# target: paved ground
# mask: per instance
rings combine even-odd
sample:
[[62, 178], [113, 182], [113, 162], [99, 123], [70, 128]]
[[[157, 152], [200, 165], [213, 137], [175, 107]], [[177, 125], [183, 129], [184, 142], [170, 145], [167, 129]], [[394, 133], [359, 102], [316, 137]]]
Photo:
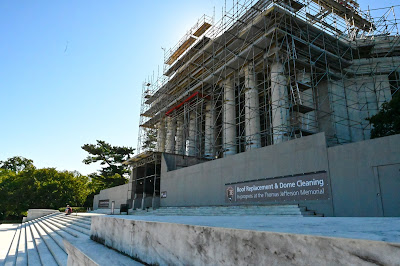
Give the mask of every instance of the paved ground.
[[18, 226], [18, 224], [0, 224], [0, 266], [5, 258], [11, 243], [15, 233]]
[[115, 215], [115, 217], [135, 220], [152, 221], [174, 223], [196, 225], [252, 230], [302, 234], [346, 238], [363, 239], [390, 242], [400, 243], [400, 218], [385, 218], [375, 217], [371, 218], [349, 217], [310, 217], [254, 216], [149, 216]]

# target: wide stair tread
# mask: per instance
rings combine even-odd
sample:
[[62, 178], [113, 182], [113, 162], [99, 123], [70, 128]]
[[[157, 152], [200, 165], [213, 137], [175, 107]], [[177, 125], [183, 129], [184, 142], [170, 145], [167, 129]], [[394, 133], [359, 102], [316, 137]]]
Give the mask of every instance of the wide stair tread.
[[22, 265], [27, 265], [27, 260], [28, 260], [27, 256], [26, 247], [26, 228], [25, 224], [22, 224], [21, 229], [20, 237], [18, 246], [18, 250], [16, 264], [17, 266]]
[[63, 220], [51, 218], [53, 222], [60, 224], [58, 225], [64, 226], [84, 234], [87, 235], [91, 234], [90, 233], [90, 230], [86, 228], [81, 227], [83, 226], [78, 225], [63, 221]]
[[54, 258], [52, 253], [51, 253], [46, 244], [41, 237], [36, 228], [31, 221], [28, 222], [32, 234], [33, 240], [35, 245], [42, 265], [55, 265], [57, 264]]
[[65, 231], [64, 228], [60, 228], [60, 226], [56, 226], [55, 224], [51, 223], [50, 219], [45, 219], [40, 221], [45, 225], [51, 230], [55, 233], [59, 235], [61, 238], [65, 238], [72, 239], [79, 237], [74, 233]]
[[53, 257], [56, 261], [58, 265], [62, 266], [67, 264], [67, 254], [63, 248], [61, 248], [59, 244], [57, 244], [56, 240], [52, 238], [52, 236], [48, 234], [47, 233], [43, 228], [40, 223], [40, 221], [39, 221], [34, 220], [33, 224], [41, 237], [49, 250], [53, 256]]
[[66, 218], [62, 216], [59, 216], [55, 217], [49, 218], [54, 220], [56, 220], [55, 219], [61, 222], [78, 226], [84, 228], [88, 230], [90, 230], [90, 224], [82, 222], [78, 220], [74, 220]]
[[63, 215], [64, 218], [67, 219], [71, 220], [72, 221], [77, 221], [77, 222], [85, 224], [90, 226], [91, 224], [91, 218], [88, 218], [80, 216]]
[[67, 236], [65, 237], [70, 237], [72, 236], [76, 238], [81, 237], [87, 237], [87, 235], [83, 233], [68, 226], [63, 225], [58, 223], [58, 221], [56, 220], [50, 219], [46, 219], [45, 222], [47, 222], [53, 230], [53, 231], [56, 230], [61, 234]]
[[63, 242], [63, 237], [59, 235], [56, 231], [54, 231], [49, 227], [46, 224], [43, 220], [39, 219], [38, 223], [36, 224], [38, 225], [54, 240], [61, 249], [65, 251], [64, 245]]
[[41, 261], [39, 256], [38, 249], [35, 243], [31, 228], [29, 223], [25, 223], [26, 233], [26, 240], [27, 246], [26, 244], [27, 249], [28, 265], [30, 266], [34, 266], [38, 265], [38, 266], [42, 265]]
[[58, 224], [65, 226], [72, 226], [70, 225], [77, 227], [82, 228], [86, 230], [90, 230], [90, 225], [86, 224], [83, 224], [75, 221], [71, 221], [67, 219], [65, 219], [61, 217], [52, 217], [48, 219], [52, 221], [53, 221]]
[[67, 265], [68, 258], [64, 244], [65, 239], [72, 242], [81, 241], [91, 241], [89, 238], [91, 222], [91, 216], [74, 216], [70, 215], [66, 216], [62, 213], [53, 213], [24, 223], [18, 226], [15, 233], [6, 257], [3, 264], [8, 266], [21, 265], [37, 266], [44, 265], [57, 265], [62, 266]]
[[[66, 241], [66, 246], [73, 245], [75, 250], [74, 252], [80, 252], [85, 254], [86, 258], [92, 262], [90, 263], [85, 262], [85, 265], [89, 264], [90, 265], [133, 265], [131, 266], [139, 265], [143, 265], [142, 263], [138, 262], [119, 252], [115, 250], [108, 248], [105, 246], [94, 241], [88, 239], [77, 242], [79, 241], [74, 242], [70, 242]], [[79, 262], [75, 262], [75, 265], [80, 263]], [[82, 261], [80, 264], [83, 264]]]
[[145, 216], [149, 215], [170, 216], [222, 216], [226, 215], [233, 216], [240, 216], [247, 215], [251, 216], [255, 215], [270, 216], [317, 216], [314, 211], [310, 211], [306, 209], [306, 207], [295, 205], [276, 205], [264, 206], [222, 206], [200, 207], [162, 207], [158, 209], [154, 210], [149, 209], [147, 210], [136, 210], [131, 214], [137, 215], [141, 215]]
[[4, 263], [5, 266], [8, 266], [15, 265], [17, 258], [18, 251], [18, 247], [21, 231], [22, 224], [20, 225], [19, 225], [14, 236], [10, 247], [5, 260]]

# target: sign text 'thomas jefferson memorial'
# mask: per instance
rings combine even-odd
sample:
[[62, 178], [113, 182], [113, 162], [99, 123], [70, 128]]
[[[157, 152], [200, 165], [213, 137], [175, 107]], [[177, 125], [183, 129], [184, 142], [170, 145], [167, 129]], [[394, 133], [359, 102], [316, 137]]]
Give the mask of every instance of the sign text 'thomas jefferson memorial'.
[[320, 173], [315, 173], [279, 178], [275, 178], [253, 181], [225, 185], [225, 201], [233, 203], [250, 202], [271, 202], [290, 201], [313, 200], [326, 200], [330, 198], [330, 192], [328, 180], [326, 172], [318, 172]]

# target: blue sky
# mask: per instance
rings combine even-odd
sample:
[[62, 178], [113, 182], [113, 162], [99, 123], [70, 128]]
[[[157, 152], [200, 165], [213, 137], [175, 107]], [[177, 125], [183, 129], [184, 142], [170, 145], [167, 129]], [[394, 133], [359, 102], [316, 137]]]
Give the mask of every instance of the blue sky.
[[[186, 1], [182, 0], [159, 1], [150, 1], [120, 0], [54, 1], [2, 0], [0, 6], [0, 161], [13, 156], [22, 156], [33, 160], [37, 167], [55, 167], [59, 170], [76, 170], [84, 174], [88, 174], [98, 169], [98, 165], [88, 166], [81, 163], [87, 154], [80, 147], [86, 143], [94, 143], [98, 138], [115, 145], [136, 147], [137, 139], [141, 90], [143, 81], [157, 71], [159, 65], [162, 70], [163, 52], [161, 47], [171, 48], [204, 13], [212, 16], [215, 5], [216, 15], [220, 14], [225, 0]], [[396, 4], [398, 0], [375, 1], [365, 0], [359, 2], [362, 7], [381, 7]]]

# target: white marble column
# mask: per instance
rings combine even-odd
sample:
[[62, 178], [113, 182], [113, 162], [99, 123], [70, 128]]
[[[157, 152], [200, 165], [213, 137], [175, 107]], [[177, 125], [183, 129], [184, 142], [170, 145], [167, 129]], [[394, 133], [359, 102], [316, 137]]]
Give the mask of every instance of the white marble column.
[[232, 78], [228, 78], [228, 79], [224, 81], [223, 86], [224, 91], [223, 114], [223, 140], [224, 156], [232, 155], [237, 153], [236, 142], [236, 121], [235, 102], [234, 83]]
[[163, 119], [162, 118], [158, 124], [157, 137], [157, 151], [161, 152], [165, 152], [165, 120]]
[[213, 102], [214, 101], [210, 100], [206, 102], [205, 109], [205, 158], [210, 158], [210, 159], [214, 157], [214, 153], [215, 133], [215, 110], [213, 107]]
[[172, 117], [167, 117], [167, 131], [166, 146], [165, 151], [168, 153], [174, 153], [175, 151], [175, 144], [176, 126], [176, 119]]
[[244, 68], [245, 78], [245, 121], [246, 143], [246, 151], [248, 150], [255, 149], [261, 147], [260, 124], [259, 102], [258, 89], [256, 85], [256, 77], [254, 69], [254, 65], [251, 63]]
[[271, 65], [271, 101], [273, 136], [273, 143], [275, 144], [280, 143], [288, 139], [287, 135], [289, 128], [289, 113], [287, 83], [287, 79], [284, 73], [284, 67], [281, 62], [277, 61]]
[[176, 141], [175, 150], [176, 154], [185, 154], [184, 149], [184, 119], [183, 115], [177, 118], [177, 124]]
[[197, 119], [195, 110], [192, 110], [190, 113], [189, 129], [188, 142], [188, 150], [187, 155], [190, 156], [196, 156], [197, 154], [196, 150], [197, 130]]

